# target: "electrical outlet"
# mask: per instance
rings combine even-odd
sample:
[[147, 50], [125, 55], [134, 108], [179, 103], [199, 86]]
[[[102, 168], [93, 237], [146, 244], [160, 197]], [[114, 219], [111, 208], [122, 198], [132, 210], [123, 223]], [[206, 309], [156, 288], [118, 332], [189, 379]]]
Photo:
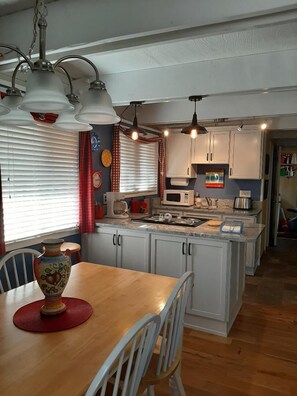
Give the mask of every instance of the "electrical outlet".
[[239, 196], [241, 197], [245, 197], [250, 198], [251, 196], [251, 191], [249, 190], [240, 190], [239, 192]]
[[103, 204], [107, 204], [107, 197], [105, 192], [103, 195]]

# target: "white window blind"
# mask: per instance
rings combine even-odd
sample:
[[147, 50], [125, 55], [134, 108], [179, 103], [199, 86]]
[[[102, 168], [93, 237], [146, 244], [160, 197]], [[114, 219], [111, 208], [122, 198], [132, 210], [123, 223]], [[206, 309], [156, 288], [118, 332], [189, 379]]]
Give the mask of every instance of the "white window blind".
[[120, 192], [121, 192], [133, 195], [144, 195], [155, 194], [157, 193], [158, 173], [158, 143], [154, 143], [144, 144], [133, 140], [120, 133]]
[[47, 126], [22, 127], [4, 127], [0, 125], [0, 160], [2, 179], [5, 242], [8, 243], [36, 237], [60, 231], [69, 230], [77, 228], [78, 220], [78, 133], [63, 132]]

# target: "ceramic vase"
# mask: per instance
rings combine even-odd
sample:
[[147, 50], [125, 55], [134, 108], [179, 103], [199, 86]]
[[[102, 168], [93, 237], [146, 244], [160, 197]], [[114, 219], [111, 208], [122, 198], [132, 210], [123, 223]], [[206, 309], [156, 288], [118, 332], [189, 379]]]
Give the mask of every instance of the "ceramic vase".
[[45, 297], [44, 304], [41, 308], [41, 313], [45, 315], [55, 315], [63, 313], [67, 308], [62, 299], [62, 294], [67, 284], [71, 270], [71, 264], [70, 253], [69, 249], [64, 255], [60, 249], [64, 239], [47, 239], [42, 242], [43, 249], [43, 253], [34, 260], [34, 271], [35, 277]]

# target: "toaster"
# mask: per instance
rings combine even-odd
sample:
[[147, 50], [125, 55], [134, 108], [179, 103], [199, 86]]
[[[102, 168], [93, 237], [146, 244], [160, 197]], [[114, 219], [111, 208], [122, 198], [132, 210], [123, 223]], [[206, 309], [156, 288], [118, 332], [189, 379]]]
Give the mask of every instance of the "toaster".
[[252, 198], [250, 197], [235, 197], [234, 199], [234, 203], [233, 208], [236, 209], [244, 210], [248, 210], [252, 209]]

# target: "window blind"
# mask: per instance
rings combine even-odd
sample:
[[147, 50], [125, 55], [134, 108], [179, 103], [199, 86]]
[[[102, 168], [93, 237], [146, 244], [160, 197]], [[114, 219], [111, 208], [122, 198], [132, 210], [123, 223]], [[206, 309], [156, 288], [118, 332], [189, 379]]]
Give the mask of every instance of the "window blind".
[[2, 179], [5, 243], [14, 242], [60, 231], [76, 229], [78, 225], [78, 158], [79, 154], [78, 133], [73, 133], [57, 130], [51, 127], [38, 125], [31, 127], [4, 127], [0, 125], [0, 160]]
[[158, 143], [148, 143], [144, 144], [133, 140], [120, 133], [120, 192], [136, 195], [142, 195], [157, 194], [158, 172]]

